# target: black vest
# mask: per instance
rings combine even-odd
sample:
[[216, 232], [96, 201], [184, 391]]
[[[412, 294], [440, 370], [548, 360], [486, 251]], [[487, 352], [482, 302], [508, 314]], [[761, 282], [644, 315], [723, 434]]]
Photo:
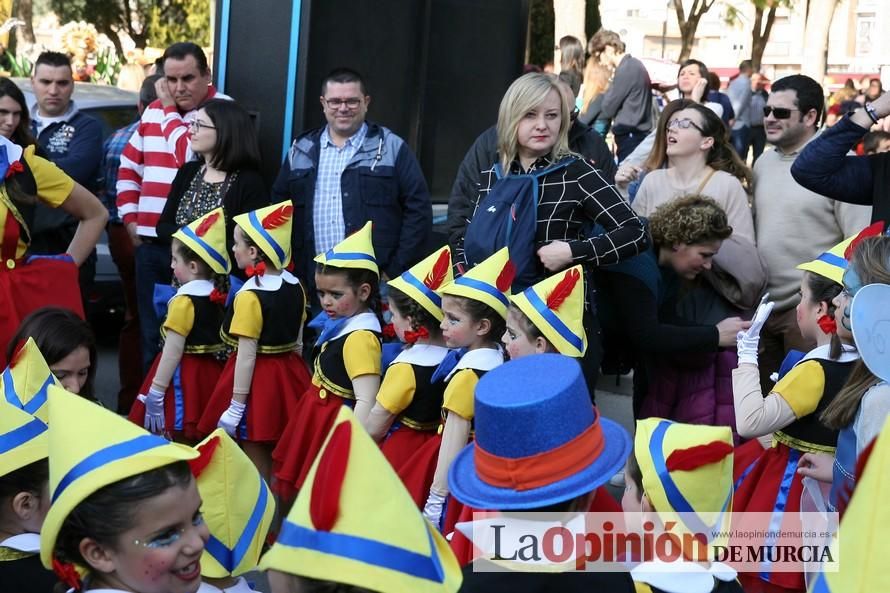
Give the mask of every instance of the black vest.
[[415, 379], [416, 389], [412, 401], [400, 415], [399, 420], [406, 427], [417, 430], [435, 430], [439, 423], [445, 386], [444, 380], [431, 383], [431, 378], [437, 367], [428, 367], [411, 365]]
[[[292, 284], [282, 281], [281, 287], [277, 291], [253, 290], [260, 303], [263, 325], [258, 341], [258, 353], [273, 354], [294, 351], [297, 346], [305, 309], [305, 299], [302, 287], [298, 284]], [[234, 315], [234, 305], [227, 310], [220, 333], [222, 340], [233, 347], [238, 347], [238, 337], [230, 334], [231, 323]]]
[[[222, 307], [212, 302], [208, 296], [185, 295], [191, 300], [194, 310], [194, 323], [190, 333], [186, 336], [184, 352], [201, 354], [208, 353], [214, 353], [222, 351], [225, 347], [220, 334], [220, 328], [223, 321], [224, 311]], [[166, 329], [162, 325], [161, 330], [162, 337], [166, 338]]]
[[[344, 350], [346, 339], [355, 332], [351, 332], [326, 342], [318, 350], [318, 354], [314, 359], [313, 368], [314, 372], [313, 383], [324, 389], [333, 393], [341, 398], [354, 400], [355, 396], [352, 387], [352, 381], [347, 373], [344, 356]], [[376, 332], [371, 332], [380, 340], [381, 336]], [[371, 331], [369, 330], [355, 330], [359, 331]]]

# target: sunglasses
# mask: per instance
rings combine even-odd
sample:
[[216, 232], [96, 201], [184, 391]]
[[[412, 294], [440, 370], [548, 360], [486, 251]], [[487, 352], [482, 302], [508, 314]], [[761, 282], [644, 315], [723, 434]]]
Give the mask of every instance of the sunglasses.
[[771, 114], [773, 114], [774, 118], [780, 120], [785, 119], [789, 119], [793, 111], [799, 111], [798, 109], [775, 107], [770, 106], [763, 107], [763, 117], [767, 117]]

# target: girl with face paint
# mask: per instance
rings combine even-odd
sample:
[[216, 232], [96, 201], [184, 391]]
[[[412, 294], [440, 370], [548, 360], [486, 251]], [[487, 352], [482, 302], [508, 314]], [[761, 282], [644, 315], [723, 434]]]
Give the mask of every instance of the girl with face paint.
[[[829, 505], [831, 510], [839, 510], [845, 507], [855, 485], [855, 462], [862, 450], [877, 436], [890, 410], [890, 384], [873, 374], [860, 359], [856, 364], [846, 383], [832, 403], [825, 409], [820, 418], [826, 426], [839, 431], [838, 442], [834, 458], [823, 454], [807, 454], [801, 458], [798, 472], [832, 484]], [[851, 309], [853, 298], [862, 287], [871, 284], [890, 284], [890, 237], [882, 235], [864, 239], [855, 247], [843, 278], [844, 289], [834, 300], [839, 337], [852, 330]]]

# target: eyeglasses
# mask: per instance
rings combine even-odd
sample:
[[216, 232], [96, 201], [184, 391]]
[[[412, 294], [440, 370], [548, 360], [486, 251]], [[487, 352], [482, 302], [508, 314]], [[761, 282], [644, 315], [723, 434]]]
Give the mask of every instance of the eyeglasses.
[[326, 99], [322, 98], [328, 108], [332, 110], [338, 110], [345, 105], [350, 111], [358, 108], [362, 101], [360, 98], [338, 99]]
[[194, 130], [199, 131], [202, 129], [208, 129], [215, 130], [217, 127], [198, 121], [200, 120], [192, 120], [189, 124], [190, 128]]
[[790, 119], [792, 111], [799, 111], [798, 109], [790, 108], [773, 107], [768, 105], [763, 107], [763, 113], [764, 117], [768, 117], [771, 114], [773, 114], [774, 118], [779, 120], [786, 119]]
[[692, 127], [699, 131], [700, 133], [704, 134], [704, 130], [692, 120], [688, 118], [678, 118], [669, 120], [666, 127], [669, 130], [673, 128], [683, 129], [687, 129]]

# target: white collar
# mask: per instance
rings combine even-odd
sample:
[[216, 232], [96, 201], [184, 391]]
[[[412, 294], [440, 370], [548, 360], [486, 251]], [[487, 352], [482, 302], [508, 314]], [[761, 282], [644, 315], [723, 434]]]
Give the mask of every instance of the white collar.
[[213, 282], [208, 280], [199, 279], [190, 281], [180, 286], [174, 297], [183, 295], [204, 297], [210, 295], [214, 288]]
[[275, 274], [263, 275], [262, 277], [254, 276], [248, 279], [238, 291], [244, 290], [265, 291], [274, 292], [280, 289], [284, 282], [292, 285], [299, 284], [299, 280], [292, 274], [283, 270], [280, 274]]
[[238, 577], [238, 578], [235, 584], [229, 587], [222, 589], [202, 581], [196, 593], [255, 593], [247, 581], [244, 577]]
[[349, 333], [360, 330], [369, 330], [378, 333], [382, 332], [379, 320], [375, 314], [371, 312], [364, 312], [353, 316], [348, 319], [348, 320], [333, 337], [329, 338], [330, 341], [341, 337]]
[[0, 145], [5, 146], [7, 153], [7, 157], [10, 164], [21, 160], [23, 149], [20, 145], [14, 143], [4, 137], [0, 136]]
[[669, 593], [710, 593], [714, 588], [714, 578], [723, 581], [733, 581], [737, 576], [737, 572], [728, 565], [717, 562], [712, 563], [709, 568], [693, 562], [680, 562], [664, 563], [655, 561], [641, 563], [630, 570], [633, 581], [645, 583]]
[[0, 543], [0, 547], [10, 548], [21, 552], [32, 553], [40, 552], [40, 538], [39, 534], [31, 533], [24, 533], [8, 538]]
[[470, 369], [482, 371], [489, 371], [504, 363], [503, 351], [499, 348], [480, 348], [468, 352], [460, 359], [452, 371], [446, 376], [445, 380], [449, 381], [452, 376], [458, 371], [462, 369]]
[[[807, 360], [832, 360], [830, 357], [830, 343], [817, 347], [806, 354], [797, 364], [799, 364]], [[833, 361], [844, 363], [853, 362], [859, 359], [858, 352], [855, 347], [851, 345], [843, 344], [840, 356]]]
[[403, 350], [398, 355], [390, 364], [402, 363], [406, 363], [422, 367], [434, 367], [440, 364], [449, 351], [446, 347], [428, 344], [415, 344], [410, 347]]

